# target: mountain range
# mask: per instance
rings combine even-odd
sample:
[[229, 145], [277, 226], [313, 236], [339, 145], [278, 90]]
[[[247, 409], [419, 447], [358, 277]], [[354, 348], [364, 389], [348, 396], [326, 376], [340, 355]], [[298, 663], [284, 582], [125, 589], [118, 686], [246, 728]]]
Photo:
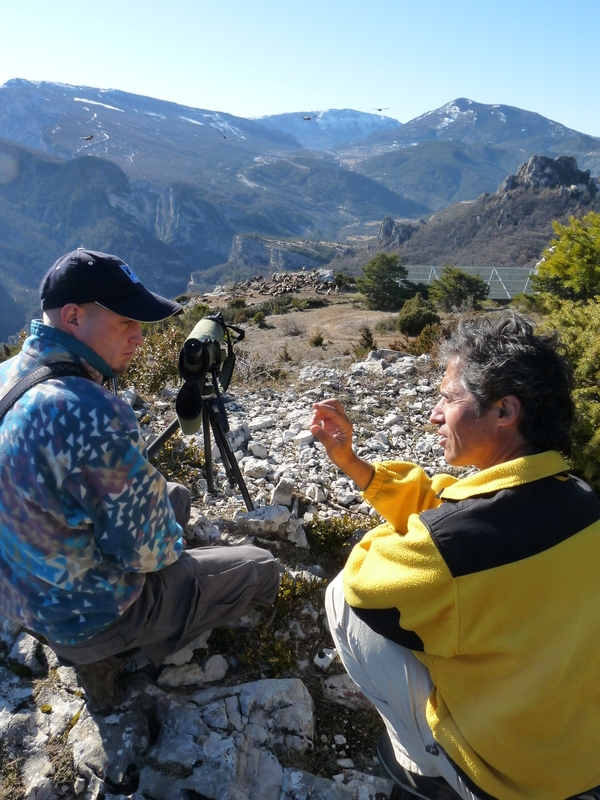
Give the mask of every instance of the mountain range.
[[533, 154], [577, 156], [579, 168], [600, 174], [600, 139], [582, 134], [531, 112], [504, 105], [489, 106], [461, 98], [404, 124], [381, 114], [334, 109], [247, 119], [216, 111], [198, 109], [119, 91], [15, 79], [0, 88], [0, 339], [15, 332], [37, 308], [35, 289], [42, 274], [58, 255], [80, 245], [117, 253], [128, 261], [152, 289], [173, 295], [185, 290], [191, 272], [210, 275], [211, 281], [227, 261], [234, 236], [247, 235], [353, 243], [375, 233], [383, 218], [424, 220], [454, 203], [471, 200], [492, 191]]

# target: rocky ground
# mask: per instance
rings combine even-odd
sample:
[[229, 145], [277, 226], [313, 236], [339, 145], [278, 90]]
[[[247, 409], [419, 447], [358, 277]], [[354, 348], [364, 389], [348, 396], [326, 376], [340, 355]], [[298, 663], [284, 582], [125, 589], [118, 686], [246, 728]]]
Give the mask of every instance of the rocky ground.
[[[246, 363], [275, 363], [264, 351], [283, 347], [285, 340], [304, 341], [279, 380], [234, 381], [224, 399], [231, 447], [255, 509], [249, 511], [238, 485], [229, 486], [215, 445], [209, 457], [215, 468], [216, 491], [210, 493], [202, 467], [202, 431], [191, 437], [172, 436], [157, 458], [168, 477], [184, 479], [193, 489], [193, 517], [185, 532], [187, 546], [254, 542], [270, 549], [279, 557], [283, 578], [276, 607], [251, 614], [234, 627], [216, 629], [176, 655], [159, 670], [143, 669], [127, 677], [125, 701], [108, 716], [100, 716], [87, 706], [72, 669], [59, 666], [50, 650], [5, 619], [0, 624], [0, 799], [109, 798], [161, 800], [384, 800], [394, 789], [375, 758], [375, 743], [382, 726], [377, 715], [349, 680], [334, 652], [323, 609], [324, 588], [343, 564], [353, 540], [379, 521], [351, 483], [332, 466], [308, 430], [313, 402], [328, 396], [339, 396], [354, 421], [357, 451], [367, 458], [414, 460], [431, 473], [447, 468], [428, 417], [440, 376], [430, 359], [383, 349], [360, 361], [336, 348], [350, 349], [332, 329], [337, 314], [324, 312], [317, 323], [303, 312], [282, 316], [257, 343], [258, 328], [248, 329]], [[132, 387], [123, 394], [135, 406], [148, 441], [173, 418], [174, 388], [142, 403]], [[301, 334], [286, 337], [282, 327], [297, 317], [305, 332], [318, 323], [328, 341], [336, 341], [334, 353], [310, 346]], [[346, 319], [358, 339], [357, 321]]]

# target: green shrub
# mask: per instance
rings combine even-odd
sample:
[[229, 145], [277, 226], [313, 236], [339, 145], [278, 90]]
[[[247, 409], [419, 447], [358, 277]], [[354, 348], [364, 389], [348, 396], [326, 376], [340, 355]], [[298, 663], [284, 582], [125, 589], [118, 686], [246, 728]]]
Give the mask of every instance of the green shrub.
[[314, 347], [321, 347], [324, 343], [324, 335], [320, 329], [315, 329], [312, 333], [309, 339], [309, 344]]
[[368, 353], [378, 349], [377, 343], [369, 326], [366, 325], [361, 327], [361, 335], [358, 343], [354, 345], [353, 349], [354, 353], [357, 358], [363, 358]]
[[140, 393], [158, 394], [164, 387], [179, 381], [178, 365], [179, 353], [184, 342], [194, 325], [187, 330], [174, 324], [166, 326], [147, 326], [144, 345], [137, 350], [129, 368], [128, 377]]
[[250, 631], [238, 628], [232, 629], [224, 625], [214, 630], [208, 642], [209, 652], [233, 656], [248, 669], [257, 672], [267, 668], [273, 676], [277, 677], [296, 667], [298, 658], [304, 647], [303, 641], [290, 636], [288, 641], [276, 635], [283, 633], [289, 635], [288, 621], [299, 617], [301, 609], [310, 601], [315, 608], [321, 608], [323, 601], [321, 583], [300, 578], [293, 578], [286, 572], [282, 577], [275, 604], [273, 616], [268, 626], [263, 621], [254, 629]]
[[156, 455], [151, 459], [151, 463], [156, 467], [167, 480], [182, 483], [192, 490], [201, 476], [206, 464], [206, 459], [203, 450], [186, 438], [178, 431], [174, 436], [168, 439]]
[[241, 309], [246, 308], [246, 302], [244, 298], [240, 297], [235, 297], [230, 300], [229, 307], [232, 309]]
[[203, 303], [198, 303], [186, 307], [183, 313], [179, 316], [170, 318], [167, 322], [168, 324], [164, 327], [169, 327], [169, 324], [180, 328], [188, 335], [199, 320], [210, 314], [210, 307]]
[[534, 289], [563, 299], [580, 300], [587, 300], [600, 295], [600, 213], [590, 212], [579, 219], [571, 215], [568, 226], [555, 221], [553, 225], [556, 236], [544, 252], [538, 266], [536, 275], [532, 278]]
[[455, 310], [476, 309], [480, 307], [481, 302], [487, 298], [489, 291], [489, 287], [479, 275], [471, 275], [462, 270], [451, 265], [445, 265], [442, 271], [441, 277], [430, 284], [429, 289], [429, 297], [436, 307], [449, 312]]
[[356, 278], [340, 271], [336, 271], [334, 274], [334, 278], [333, 285], [339, 289], [356, 289]]
[[416, 294], [415, 296], [406, 301], [398, 315], [397, 322], [397, 327], [400, 332], [410, 336], [417, 336], [423, 331], [425, 327], [440, 323], [440, 318], [430, 303], [423, 298], [421, 294]]
[[417, 356], [425, 353], [435, 355], [435, 350], [440, 340], [441, 332], [441, 324], [434, 323], [426, 325], [418, 336], [408, 340], [404, 349], [409, 353]]
[[266, 317], [264, 311], [257, 311], [254, 315], [252, 319], [254, 324], [261, 328], [266, 328]]
[[548, 316], [544, 326], [559, 331], [563, 342], [567, 346], [570, 359], [574, 369], [574, 378], [575, 388], [573, 394], [576, 410], [576, 419], [573, 431], [573, 448], [571, 460], [574, 469], [600, 494], [600, 302], [596, 300], [587, 303], [564, 301]]
[[285, 343], [281, 349], [278, 357], [280, 362], [292, 362], [293, 358], [288, 349], [287, 343]]
[[307, 526], [306, 531], [311, 550], [328, 573], [335, 574], [342, 568], [347, 559], [353, 544], [352, 538], [355, 533], [360, 530], [373, 527], [373, 520], [366, 521], [347, 513], [340, 517], [334, 517], [325, 519], [315, 516]]
[[307, 309], [309, 304], [307, 299], [305, 298], [293, 297], [291, 300], [291, 307], [296, 309], [300, 311]]
[[357, 286], [367, 299], [369, 307], [382, 310], [395, 309], [401, 307], [404, 301], [415, 293], [405, 285], [408, 271], [397, 255], [378, 253], [363, 269], [364, 277], [357, 280]]

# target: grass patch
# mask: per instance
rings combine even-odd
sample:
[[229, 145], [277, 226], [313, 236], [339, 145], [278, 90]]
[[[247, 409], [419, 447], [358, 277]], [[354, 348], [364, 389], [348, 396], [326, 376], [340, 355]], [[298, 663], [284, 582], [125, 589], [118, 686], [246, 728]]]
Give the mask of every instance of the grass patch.
[[186, 485], [190, 490], [194, 499], [199, 493], [194, 494], [194, 488], [204, 473], [206, 462], [204, 450], [189, 440], [183, 438], [179, 430], [175, 435], [168, 439], [157, 454], [151, 459], [151, 463], [160, 471], [167, 481], [172, 481]]
[[342, 516], [324, 519], [316, 516], [306, 527], [306, 535], [312, 552], [327, 574], [333, 576], [342, 569], [356, 540], [355, 534], [359, 531], [369, 529], [375, 525], [371, 519], [367, 520], [347, 514]]
[[301, 609], [310, 601], [316, 610], [322, 606], [323, 598], [323, 584], [316, 580], [295, 579], [286, 573], [282, 578], [277, 598], [269, 622], [262, 621], [252, 630], [223, 626], [215, 629], [209, 640], [209, 654], [218, 653], [226, 656], [233, 656], [255, 679], [262, 676], [277, 677], [291, 673], [297, 666], [298, 658], [305, 653], [305, 640], [293, 637], [288, 629], [288, 621], [301, 618]]
[[25, 787], [24, 781], [21, 772], [23, 761], [23, 757], [16, 757], [11, 754], [6, 743], [0, 740], [0, 800], [20, 800], [24, 797]]

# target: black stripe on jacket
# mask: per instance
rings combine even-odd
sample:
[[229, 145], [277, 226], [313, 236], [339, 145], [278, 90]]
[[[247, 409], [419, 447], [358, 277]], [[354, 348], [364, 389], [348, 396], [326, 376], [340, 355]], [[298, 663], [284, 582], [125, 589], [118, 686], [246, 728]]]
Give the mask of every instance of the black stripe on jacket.
[[[576, 476], [564, 475], [552, 476], [512, 488], [460, 501], [446, 500], [439, 507], [422, 512], [420, 516], [453, 576], [458, 577], [499, 567], [533, 556], [559, 544], [600, 520], [600, 502], [589, 486]], [[401, 627], [401, 614], [397, 608], [381, 609], [368, 609], [352, 607], [352, 611], [375, 632], [409, 649], [422, 652], [425, 647], [416, 632]]]

